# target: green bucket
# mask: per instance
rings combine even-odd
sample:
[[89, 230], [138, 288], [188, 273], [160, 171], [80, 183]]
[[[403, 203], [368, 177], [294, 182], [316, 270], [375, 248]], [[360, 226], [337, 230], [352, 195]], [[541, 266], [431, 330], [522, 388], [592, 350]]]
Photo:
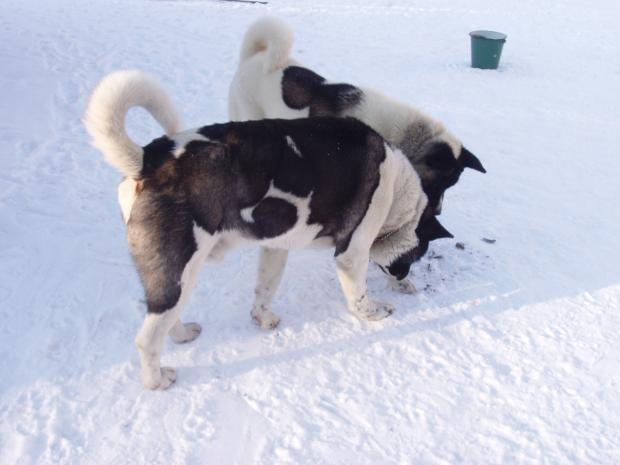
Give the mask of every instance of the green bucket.
[[471, 55], [472, 67], [484, 69], [498, 69], [502, 49], [507, 37], [506, 34], [497, 32], [481, 30], [470, 32], [471, 40]]

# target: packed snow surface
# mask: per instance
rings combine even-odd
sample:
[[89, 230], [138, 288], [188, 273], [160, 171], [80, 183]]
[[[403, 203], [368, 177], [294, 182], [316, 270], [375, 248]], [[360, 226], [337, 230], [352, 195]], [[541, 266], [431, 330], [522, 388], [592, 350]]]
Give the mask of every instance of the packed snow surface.
[[[620, 9], [618, 1], [448, 0], [269, 1], [267, 5], [223, 1], [73, 0], [2, 0], [0, 20], [0, 464], [187, 464], [430, 464], [571, 464], [616, 465], [620, 463], [620, 143], [620, 50], [617, 37]], [[257, 253], [251, 249], [232, 253], [222, 264], [206, 267], [183, 319], [203, 324], [203, 335], [190, 345], [166, 345], [162, 364], [179, 367], [177, 384], [163, 393], [143, 390], [133, 339], [145, 312], [141, 287], [128, 253], [116, 193], [119, 176], [90, 145], [81, 120], [89, 93], [104, 74], [122, 68], [138, 68], [154, 74], [169, 91], [187, 128], [226, 120], [227, 89], [235, 69], [242, 36], [249, 23], [268, 12], [284, 18], [295, 29], [294, 57], [329, 79], [373, 87], [420, 108], [446, 124], [487, 167], [486, 176], [468, 169], [446, 196], [441, 221], [456, 238], [433, 242], [430, 253], [411, 272], [419, 292], [412, 296], [394, 294], [381, 272], [372, 266], [368, 285], [376, 298], [396, 304], [395, 315], [379, 323], [364, 323], [347, 313], [329, 250], [293, 252], [273, 309], [283, 319], [276, 331], [263, 332], [249, 320]], [[498, 72], [469, 68], [469, 30], [494, 29], [509, 35]], [[150, 117], [136, 109], [127, 120], [130, 133], [143, 144], [162, 133]]]

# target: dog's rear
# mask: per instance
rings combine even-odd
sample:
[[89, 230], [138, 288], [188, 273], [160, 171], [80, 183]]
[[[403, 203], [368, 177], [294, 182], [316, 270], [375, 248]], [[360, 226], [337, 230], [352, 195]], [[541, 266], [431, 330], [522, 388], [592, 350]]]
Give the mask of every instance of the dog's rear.
[[286, 66], [290, 53], [293, 41], [293, 32], [285, 22], [276, 17], [266, 16], [257, 21], [249, 28], [244, 37], [241, 49], [240, 63], [244, 62], [258, 54], [264, 52], [262, 59], [262, 65], [264, 73], [268, 73]]
[[[144, 157], [150, 146], [143, 148], [128, 137], [125, 127], [125, 119], [129, 109], [136, 106], [145, 108], [165, 130], [168, 136], [172, 136], [177, 132], [178, 122], [177, 114], [167, 94], [155, 80], [143, 72], [129, 70], [115, 72], [105, 77], [96, 88], [90, 99], [84, 120], [87, 131], [92, 137], [94, 146], [102, 151], [107, 162], [121, 172], [125, 177], [119, 188], [119, 199], [127, 227], [130, 250], [144, 286], [147, 305], [147, 315], [136, 340], [141, 360], [144, 385], [151, 389], [165, 389], [177, 378], [174, 369], [160, 366], [159, 356], [163, 347], [165, 336], [169, 334], [175, 342], [185, 342], [193, 340], [200, 332], [200, 326], [194, 323], [181, 323], [178, 316], [191, 287], [197, 276], [197, 263], [204, 259], [204, 252], [199, 250], [202, 242], [198, 239], [209, 235], [201, 231], [195, 232], [190, 217], [179, 212], [182, 208], [177, 204], [161, 211], [162, 200], [150, 191], [137, 194], [136, 187], [142, 177], [149, 177], [148, 157], [145, 163]], [[174, 143], [168, 138], [159, 138], [170, 142], [158, 151], [164, 153], [169, 152]]]
[[273, 117], [296, 118], [307, 116], [307, 112], [292, 109], [283, 104], [280, 94], [280, 83], [283, 69], [295, 63], [290, 57], [293, 40], [293, 33], [290, 27], [278, 17], [266, 16], [253, 23], [247, 31], [243, 39], [238, 67], [230, 87], [229, 96], [229, 116], [232, 121], [254, 120]]

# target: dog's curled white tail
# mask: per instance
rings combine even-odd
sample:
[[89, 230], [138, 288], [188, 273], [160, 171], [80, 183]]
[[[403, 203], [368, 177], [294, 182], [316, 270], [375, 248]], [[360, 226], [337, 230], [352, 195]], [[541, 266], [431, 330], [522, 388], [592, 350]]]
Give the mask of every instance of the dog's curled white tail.
[[259, 52], [266, 51], [265, 59], [263, 69], [265, 73], [284, 67], [289, 57], [293, 42], [293, 33], [291, 28], [282, 20], [273, 16], [265, 16], [254, 22], [245, 33], [242, 44], [240, 60], [242, 62]]
[[164, 89], [156, 80], [146, 73], [136, 70], [122, 70], [107, 75], [96, 87], [89, 101], [84, 119], [84, 123], [88, 132], [93, 139], [93, 145], [103, 152], [106, 161], [126, 176], [134, 178], [138, 177], [142, 169], [143, 161], [143, 149], [128, 137], [125, 128], [125, 118], [130, 108], [137, 106], [145, 108], [157, 121], [165, 131], [167, 135], [172, 135], [178, 131], [178, 119], [176, 111], [170, 99]]

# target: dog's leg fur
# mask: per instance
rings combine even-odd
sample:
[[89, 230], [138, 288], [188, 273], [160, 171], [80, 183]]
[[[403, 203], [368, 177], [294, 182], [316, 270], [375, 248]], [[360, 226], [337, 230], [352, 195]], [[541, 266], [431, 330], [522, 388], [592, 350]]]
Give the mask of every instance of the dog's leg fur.
[[[141, 362], [143, 383], [146, 388], [163, 390], [169, 387], [176, 379], [176, 372], [173, 368], [160, 366], [160, 360], [164, 345], [166, 335], [170, 334], [175, 342], [186, 342], [196, 338], [200, 332], [200, 327], [194, 323], [182, 324], [179, 320], [180, 315], [186, 303], [193, 288], [202, 265], [215, 242], [212, 236], [202, 232], [202, 239], [199, 246], [185, 266], [180, 280], [181, 292], [177, 302], [169, 309], [161, 313], [147, 313], [142, 326], [137, 335], [135, 340], [139, 353]], [[145, 287], [148, 301], [149, 287]], [[164, 276], [167, 270], [162, 270]]]
[[337, 272], [347, 303], [349, 310], [360, 319], [375, 321], [385, 318], [393, 313], [394, 309], [392, 305], [386, 303], [376, 302], [369, 299], [367, 288], [367, 274], [369, 259], [369, 253], [361, 248], [354, 247], [350, 247], [345, 253], [340, 255], [336, 258]]
[[198, 323], [190, 322], [192, 323], [183, 323], [177, 319], [170, 331], [169, 334], [172, 340], [176, 343], [183, 343], [190, 342], [194, 340], [201, 334], [202, 328]]
[[264, 329], [272, 329], [276, 327], [281, 319], [271, 311], [271, 304], [276, 291], [280, 283], [285, 267], [288, 255], [288, 250], [280, 249], [276, 249], [261, 247], [257, 280], [255, 291], [255, 298], [251, 314], [252, 318]]
[[386, 158], [380, 168], [381, 178], [363, 219], [353, 234], [345, 251], [336, 256], [337, 272], [347, 303], [349, 310], [359, 318], [373, 321], [385, 318], [393, 313], [394, 307], [390, 304], [378, 302], [369, 299], [367, 289], [367, 274], [371, 247], [386, 219], [394, 194], [394, 186], [397, 170], [394, 166], [395, 160], [391, 148], [385, 144]]
[[401, 280], [397, 280], [394, 276], [388, 274], [388, 281], [392, 289], [398, 292], [406, 294], [413, 294], [417, 292], [417, 290], [413, 282], [407, 278]]

